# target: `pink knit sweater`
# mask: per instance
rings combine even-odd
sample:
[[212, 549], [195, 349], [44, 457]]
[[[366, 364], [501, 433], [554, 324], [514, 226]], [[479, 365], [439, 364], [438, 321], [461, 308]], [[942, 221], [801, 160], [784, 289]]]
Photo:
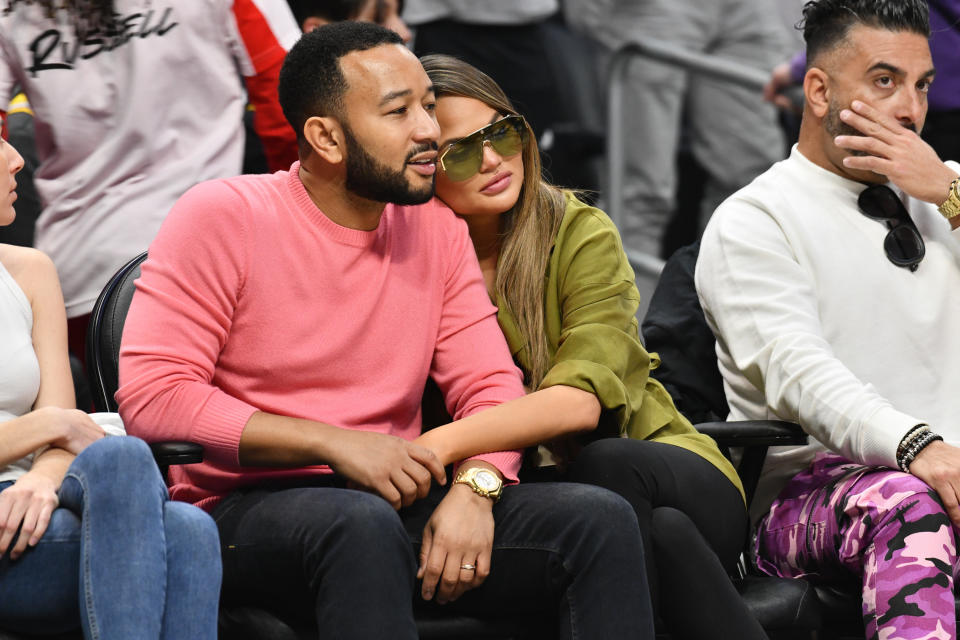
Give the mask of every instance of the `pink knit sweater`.
[[[206, 182], [194, 187], [177, 202], [150, 248], [125, 326], [120, 357], [119, 409], [129, 432], [150, 441], [187, 439], [205, 446], [205, 462], [171, 470], [172, 496], [209, 508], [232, 489], [268, 480], [331, 473], [325, 466], [290, 469], [241, 468], [238, 462], [239, 439], [248, 419], [257, 410], [414, 439], [421, 431], [421, 396], [427, 376], [432, 375], [445, 394], [448, 410], [456, 419], [523, 395], [521, 374], [512, 361], [486, 293], [465, 224], [436, 201], [418, 207], [387, 206], [376, 230], [358, 231], [334, 224], [312, 203], [298, 176], [299, 162], [287, 172]], [[520, 464], [519, 451], [480, 455], [514, 480]]]

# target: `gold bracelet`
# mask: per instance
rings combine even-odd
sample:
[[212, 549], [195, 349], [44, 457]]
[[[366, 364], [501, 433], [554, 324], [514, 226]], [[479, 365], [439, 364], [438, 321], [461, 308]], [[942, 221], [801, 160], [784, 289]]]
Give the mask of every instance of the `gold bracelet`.
[[949, 194], [946, 200], [938, 207], [938, 211], [948, 220], [960, 214], [960, 177], [951, 182]]

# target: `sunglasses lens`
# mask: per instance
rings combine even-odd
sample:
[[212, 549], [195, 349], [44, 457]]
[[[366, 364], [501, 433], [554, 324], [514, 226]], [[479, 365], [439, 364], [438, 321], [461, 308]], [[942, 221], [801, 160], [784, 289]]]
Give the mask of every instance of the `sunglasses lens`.
[[890, 231], [884, 239], [884, 248], [887, 255], [892, 262], [900, 266], [907, 266], [919, 263], [925, 255], [925, 247], [922, 239], [914, 228], [901, 224]]
[[882, 185], [866, 188], [860, 195], [858, 199], [858, 204], [864, 214], [871, 218], [878, 220], [887, 220], [899, 218], [899, 201], [896, 195], [888, 188]]
[[483, 161], [483, 143], [488, 141], [496, 152], [503, 157], [514, 156], [522, 150], [524, 139], [523, 119], [518, 116], [510, 116], [483, 128], [471, 135], [448, 146], [440, 158], [442, 168], [448, 179], [455, 181], [463, 181], [473, 176], [479, 171]]
[[482, 136], [471, 136], [450, 145], [441, 157], [442, 168], [447, 177], [453, 181], [460, 181], [465, 180], [476, 174], [482, 164]]
[[523, 140], [521, 133], [518, 127], [520, 123], [509, 118], [500, 121], [491, 126], [489, 133], [486, 137], [490, 142], [496, 152], [500, 155], [506, 157], [512, 156], [518, 154], [522, 150]]

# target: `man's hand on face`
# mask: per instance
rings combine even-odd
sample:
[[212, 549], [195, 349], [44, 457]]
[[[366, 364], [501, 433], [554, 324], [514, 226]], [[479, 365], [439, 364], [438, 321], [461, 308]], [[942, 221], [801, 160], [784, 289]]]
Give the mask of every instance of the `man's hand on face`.
[[[441, 604], [455, 600], [468, 590], [480, 586], [489, 574], [494, 533], [493, 500], [479, 495], [465, 484], [454, 484], [433, 513], [424, 530], [417, 577], [422, 579], [421, 595], [426, 601], [436, 596], [436, 601]], [[483, 463], [469, 462], [463, 466], [479, 464], [494, 469]]]
[[361, 487], [375, 492], [386, 500], [397, 510], [429, 494], [432, 478], [441, 484], [446, 484], [446, 475], [443, 466], [434, 453], [423, 447], [395, 436], [371, 432], [342, 429], [337, 431], [336, 455], [329, 462], [330, 467]]
[[840, 114], [842, 121], [861, 132], [863, 136], [840, 135], [835, 138], [835, 143], [842, 148], [867, 154], [844, 157], [843, 163], [847, 168], [870, 171], [886, 177], [912, 197], [938, 205], [947, 199], [951, 182], [957, 177], [956, 173], [943, 163], [932, 148], [914, 131], [905, 127], [895, 119], [860, 101], [854, 101], [849, 109], [844, 109]]
[[944, 504], [947, 513], [956, 527], [960, 527], [960, 462], [960, 448], [945, 443], [941, 441], [935, 441], [928, 445], [920, 452], [909, 466], [910, 473], [922, 480], [936, 491]]

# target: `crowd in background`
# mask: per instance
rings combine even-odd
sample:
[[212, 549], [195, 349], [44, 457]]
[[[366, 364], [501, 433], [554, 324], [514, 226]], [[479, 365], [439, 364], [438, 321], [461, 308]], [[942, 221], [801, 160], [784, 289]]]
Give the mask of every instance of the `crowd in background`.
[[[627, 114], [624, 207], [621, 230], [628, 248], [662, 258], [699, 237], [709, 215], [719, 202], [787, 153], [797, 134], [796, 86], [802, 76], [802, 42], [795, 27], [803, 0], [718, 2], [705, 9], [694, 4], [655, 1], [636, 3], [631, 10], [613, 2], [541, 0], [523, 3], [422, 0], [239, 1], [234, 8], [240, 37], [224, 51], [242, 61], [260, 48], [289, 47], [298, 32], [329, 22], [350, 19], [378, 22], [398, 32], [417, 54], [449, 53], [469, 62], [494, 77], [525, 113], [540, 141], [546, 170], [555, 183], [588, 191], [587, 197], [603, 203], [606, 174], [603, 157], [606, 101], [606, 67], [614, 50], [635, 39], [652, 39], [685, 50], [774, 73], [764, 101], [762, 93], [639, 57], [630, 63], [625, 108]], [[68, 294], [71, 316], [81, 315], [109, 271], [146, 244], [175, 195], [205, 176], [285, 169], [297, 156], [291, 133], [271, 96], [276, 69], [246, 71], [245, 147], [241, 168], [181, 170], [180, 186], [169, 185], [165, 197], [151, 195], [149, 204], [85, 204], [71, 196], [67, 211], [47, 178], [67, 165], [87, 192], [99, 172], [62, 157], [64, 146], [77, 147], [66, 135], [73, 123], [58, 113], [44, 114], [55, 102], [35, 94], [32, 107], [24, 90], [40, 91], [37, 80], [50, 71], [32, 70], [27, 61], [9, 60], [29, 73], [8, 78], [7, 132], [25, 158], [16, 224], [0, 231], [0, 241], [42, 248], [55, 255], [68, 280], [91, 281], [76, 304]], [[933, 2], [933, 48], [940, 76], [931, 98], [932, 110], [926, 136], [946, 157], [957, 148], [957, 92], [951, 79], [959, 74], [955, 52], [959, 36], [950, 25], [959, 10], [951, 0]], [[212, 120], [233, 136], [233, 145], [243, 138], [229, 121], [237, 108], [223, 110], [208, 92], [193, 92], [189, 77], [158, 70], [143, 90], [177, 97], [176, 104], [208, 104], [217, 111], [215, 119], [193, 105], [184, 109], [183, 126], [201, 122], [207, 131]], [[144, 97], [138, 102], [124, 102], [124, 108], [148, 114], [165, 110], [163, 100]], [[180, 152], [145, 153], [142, 166], [162, 167]], [[118, 249], [107, 259], [90, 247], [116, 246], [118, 236], [128, 238], [132, 250]], [[202, 138], [183, 133], [195, 155]], [[260, 27], [252, 17], [263, 10], [268, 19]], [[37, 134], [34, 130], [37, 108], [43, 114]], [[92, 239], [88, 248], [76, 243], [78, 236]], [[129, 230], [130, 219], [140, 219], [136, 232]], [[231, 74], [228, 64], [220, 61], [220, 73]], [[98, 272], [87, 264], [105, 264]], [[141, 30], [152, 30], [148, 17]], [[73, 264], [67, 254], [82, 256]], [[798, 51], [799, 61], [787, 62]], [[38, 171], [39, 194], [33, 177]], [[778, 114], [768, 103], [781, 106]]]
[[[419, 53], [450, 53], [477, 66], [495, 78], [527, 116], [541, 142], [548, 173], [557, 184], [594, 191], [603, 200], [602, 143], [606, 97], [604, 66], [612, 50], [635, 37], [649, 37], [641, 28], [644, 16], [602, 16], [604, 3], [543, 0], [525, 3], [410, 0], [400, 6], [397, 0], [288, 1], [293, 20], [276, 18], [245, 36], [244, 43], [258, 46], [254, 38], [268, 39], [261, 46], [272, 46], [279, 36], [287, 48], [295, 36], [290, 24], [306, 30], [327, 22], [346, 19], [375, 21], [397, 31]], [[704, 222], [697, 213], [750, 178], [749, 171], [702, 204], [695, 196], [703, 194], [705, 160], [699, 155], [694, 133], [708, 126], [730, 136], [744, 127], [770, 130], [772, 135], [791, 137], [789, 125], [784, 133], [773, 132], [774, 115], [764, 109], [759, 91], [743, 98], [755, 120], [710, 122], [711, 113], [697, 118], [691, 102], [680, 97], [663, 106], [677, 123], [662, 135], [673, 138], [654, 150], [641, 132], [630, 128], [630, 146], [643, 150], [652, 165], [678, 168], [671, 179], [661, 179], [659, 211], [654, 214], [661, 234], [670, 234], [661, 249], [645, 239], [634, 247], [658, 255], [696, 238]], [[49, 108], [38, 95], [30, 105], [21, 82], [11, 73], [6, 124], [11, 141], [26, 159], [17, 205], [18, 219], [10, 228], [0, 229], [0, 241], [51, 248], [43, 239], [47, 229], [65, 217], [55, 209], [43, 216], [44, 205], [31, 178], [59, 145], [50, 130], [63, 131], [73, 124], [52, 113], [38, 134], [34, 134], [35, 110]], [[247, 77], [246, 141], [242, 172], [258, 172], [285, 168], [296, 156], [291, 135], [276, 110], [257, 104], [260, 93], [269, 91], [270, 78]], [[757, 14], [762, 16], [769, 44], [762, 58], [740, 58], [736, 51], [718, 49], [730, 34], [721, 26], [674, 44], [770, 71], [800, 45], [795, 25], [803, 0], [781, 0], [776, 8], [755, 2]], [[169, 97], [136, 105], [145, 114], [197, 98], [187, 77], [167, 67], [151, 75], [151, 90]], [[181, 122], [227, 122], [237, 110], [218, 111], [216, 118], [192, 111]], [[785, 156], [787, 146], [781, 142], [763, 152], [771, 157], [755, 163], [760, 170], [772, 159]], [[146, 228], [123, 255], [132, 255], [144, 246], [150, 231]], [[599, 27], [603, 24], [622, 23], [622, 34], [607, 38]], [[161, 219], [170, 196], [149, 205], [154, 219]], [[238, 2], [236, 10], [260, 6], [280, 15], [270, 2]], [[83, 247], [63, 247], [52, 251], [84, 254]], [[124, 219], [124, 213], [107, 204], [111, 218]], [[71, 224], [69, 237], [87, 234]], [[678, 229], [671, 233], [669, 220], [674, 213]], [[192, 147], [200, 147], [195, 137], [184, 135]], [[188, 177], [192, 183], [204, 178], [201, 172]], [[631, 32], [628, 18], [637, 21], [637, 32]], [[117, 267], [123, 262], [118, 254], [109, 265]], [[74, 271], [70, 262], [61, 262], [61, 269]], [[665, 40], [669, 34], [662, 32], [650, 36]], [[154, 157], [152, 161], [162, 166], [166, 157]], [[48, 168], [37, 175], [42, 186]], [[588, 24], [591, 13], [596, 14], [595, 27]], [[242, 29], [246, 20], [241, 14], [237, 23]], [[681, 70], [666, 75], [687, 77]], [[713, 82], [722, 93], [724, 83]], [[270, 162], [263, 151], [270, 148]], [[156, 222], [144, 226], [154, 230]]]

